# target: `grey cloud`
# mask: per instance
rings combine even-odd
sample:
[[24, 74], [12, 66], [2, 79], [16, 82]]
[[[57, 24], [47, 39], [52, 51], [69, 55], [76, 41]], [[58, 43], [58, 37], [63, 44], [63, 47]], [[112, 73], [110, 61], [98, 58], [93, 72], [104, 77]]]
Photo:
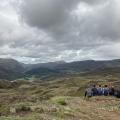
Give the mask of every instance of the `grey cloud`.
[[33, 0], [25, 1], [23, 0], [23, 4], [21, 6], [21, 11], [20, 11], [24, 20], [30, 24], [30, 25], [46, 29], [52, 27], [52, 28], [57, 25], [61, 23], [61, 25], [63, 21], [64, 22], [65, 18], [66, 20], [69, 14], [70, 9], [71, 9], [80, 1], [78, 0], [65, 0], [67, 1], [61, 0]]
[[[18, 60], [25, 62], [33, 63], [38, 62], [46, 62], [60, 60], [72, 61], [75, 60], [98, 59], [105, 59], [120, 58], [118, 51], [120, 50], [120, 38], [119, 40], [120, 34], [119, 35], [120, 27], [120, 19], [119, 14], [120, 4], [119, 0], [17, 0], [19, 1], [13, 0], [7, 0], [4, 6], [7, 10], [3, 10], [3, 5], [0, 5], [0, 47], [1, 45], [0, 52], [0, 57], [12, 57]], [[9, 11], [10, 15], [7, 11]]]
[[[120, 27], [120, 22], [119, 24], [120, 18], [117, 14], [120, 8], [115, 6], [117, 5], [117, 1], [116, 3], [117, 0], [113, 1], [111, 0], [106, 4], [106, 5], [101, 8], [103, 9], [97, 9], [95, 13], [93, 14], [95, 15], [88, 16], [90, 17], [83, 22], [84, 26], [84, 32], [87, 32], [87, 35], [93, 35], [97, 37], [102, 37], [102, 39], [114, 40], [118, 40], [119, 36], [120, 37], [119, 33]], [[84, 34], [83, 32], [82, 34]]]
[[[106, 39], [108, 36], [111, 40], [113, 36], [114, 37], [119, 37], [118, 31], [119, 30], [115, 27], [119, 25], [116, 22], [120, 20], [117, 18], [115, 22], [114, 16], [115, 17], [116, 17], [114, 7], [115, 2], [111, 0], [102, 1], [94, 0], [65, 0], [67, 1], [61, 0], [43, 0], [45, 1], [39, 0], [32, 0], [26, 1], [22, 0], [24, 1], [23, 3], [25, 4], [21, 4], [21, 12], [20, 10], [21, 15], [25, 21], [27, 23], [32, 26], [36, 27], [45, 31], [46, 32], [56, 40], [57, 38], [58, 42], [64, 42], [68, 41], [65, 39], [70, 39], [70, 37], [75, 40], [79, 42], [83, 37], [85, 41], [86, 39], [90, 38], [95, 39], [97, 37]], [[82, 17], [80, 13], [78, 16], [72, 15], [71, 16], [71, 12], [75, 10], [81, 2], [84, 3], [88, 4], [88, 6], [84, 6], [89, 8], [89, 4], [93, 11], [91, 12], [88, 11], [87, 15], [83, 16]], [[78, 33], [79, 31], [79, 36], [74, 33]], [[80, 20], [76, 17], [80, 16]], [[84, 38], [87, 36], [88, 38]], [[97, 3], [97, 6], [93, 6], [96, 5]], [[101, 5], [101, 7], [98, 6]], [[109, 21], [106, 20], [110, 19], [109, 20]]]
[[43, 0], [45, 1], [41, 0], [21, 0], [23, 1], [20, 8], [21, 8], [20, 11], [22, 18], [29, 24], [33, 26], [41, 28], [48, 29], [52, 27], [54, 29], [53, 27], [57, 27], [59, 23], [59, 25], [61, 25], [70, 17], [69, 15], [72, 10], [76, 9], [76, 8], [80, 2], [84, 2], [90, 4], [100, 3], [104, 0], [101, 0], [101, 2], [97, 0]]

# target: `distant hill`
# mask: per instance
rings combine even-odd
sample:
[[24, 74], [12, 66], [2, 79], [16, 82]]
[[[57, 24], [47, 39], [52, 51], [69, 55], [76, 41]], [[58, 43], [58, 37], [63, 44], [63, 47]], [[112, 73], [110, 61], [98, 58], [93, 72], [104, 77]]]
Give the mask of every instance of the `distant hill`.
[[45, 63], [31, 64], [23, 64], [23, 66], [27, 72], [28, 71], [34, 69], [40, 68], [44, 68], [53, 69], [60, 65], [60, 66], [64, 64], [66, 64], [66, 62], [62, 61], [59, 61], [55, 62], [51, 62]]
[[2, 59], [1, 57], [0, 62], [0, 79], [6, 79], [11, 80], [21, 77], [23, 74], [24, 69], [21, 64], [22, 63], [20, 63], [17, 61], [13, 59]]
[[92, 71], [98, 69], [107, 68], [116, 67], [120, 67], [120, 60], [116, 60], [106, 61], [100, 61], [88, 60], [86, 61], [80, 61], [74, 62], [63, 64], [59, 66], [57, 66], [57, 69], [66, 71], [70, 71], [70, 70], [74, 72], [83, 72]]
[[104, 76], [108, 76], [109, 75], [120, 78], [120, 67], [108, 67], [104, 68], [98, 69], [91, 71], [87, 72], [80, 75], [87, 76], [97, 76], [95, 75]]
[[42, 67], [38, 68], [32, 69], [24, 73], [26, 74], [24, 74], [26, 78], [27, 76], [28, 78], [32, 76], [34, 76], [41, 79], [50, 79], [50, 77], [55, 77], [61, 75], [62, 75], [59, 71], [50, 69], [48, 68], [40, 68]]
[[62, 75], [62, 76], [66, 75], [82, 73], [89, 73], [93, 74], [93, 70], [95, 74], [98, 71], [102, 73], [107, 71], [107, 69], [109, 74], [109, 70], [115, 69], [114, 70], [113, 72], [119, 71], [120, 65], [120, 60], [116, 60], [104, 61], [99, 61], [89, 60], [85, 61], [80, 61], [68, 63], [63, 62], [61, 63], [60, 64], [55, 62], [51, 63], [46, 63], [42, 64], [32, 65], [31, 68], [29, 68], [25, 74], [29, 76], [33, 76], [33, 75], [41, 77], [42, 76], [57, 76], [55, 75], [59, 76]]
[[47, 68], [57, 70], [63, 72], [69, 72], [67, 73], [76, 72], [81, 72], [94, 70], [100, 68], [115, 67], [120, 67], [120, 60], [103, 61], [102, 61], [87, 60], [85, 61], [79, 61], [67, 63], [63, 61], [64, 62], [52, 62], [46, 63], [34, 64], [30, 64], [26, 65], [27, 67], [26, 66], [27, 71], [30, 70], [38, 68]]
[[118, 60], [98, 61], [90, 60], [83, 61], [79, 61], [67, 63], [63, 61], [53, 62], [46, 63], [30, 64], [24, 64], [12, 59], [0, 59], [0, 79], [6, 79], [11, 80], [24, 77], [31, 77], [33, 76], [41, 78], [47, 78], [55, 76], [56, 78], [56, 76], [60, 77], [61, 76], [74, 74], [85, 73], [93, 74], [94, 73], [104, 73], [108, 72], [110, 75], [110, 71], [111, 69], [112, 73], [117, 71], [118, 73], [120, 66], [120, 62], [119, 58]]

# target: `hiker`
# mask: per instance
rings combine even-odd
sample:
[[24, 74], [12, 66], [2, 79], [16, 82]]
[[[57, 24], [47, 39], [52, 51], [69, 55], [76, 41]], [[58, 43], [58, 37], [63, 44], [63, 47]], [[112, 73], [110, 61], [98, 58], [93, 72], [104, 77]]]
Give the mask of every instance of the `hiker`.
[[97, 91], [99, 96], [103, 95], [103, 89], [101, 85], [100, 84], [97, 88]]
[[93, 96], [93, 92], [91, 87], [87, 87], [89, 88], [86, 88], [85, 93], [85, 98], [89, 98], [88, 99]]
[[120, 98], [120, 90], [116, 90], [114, 95], [116, 96], [114, 97]]
[[109, 94], [109, 89], [107, 85], [105, 85], [103, 89], [103, 94], [104, 96], [108, 96]]
[[115, 92], [114, 86], [113, 86], [109, 88], [109, 95], [114, 96]]
[[95, 84], [94, 86], [93, 84], [92, 93], [93, 91], [93, 96], [97, 96], [98, 95], [98, 91]]

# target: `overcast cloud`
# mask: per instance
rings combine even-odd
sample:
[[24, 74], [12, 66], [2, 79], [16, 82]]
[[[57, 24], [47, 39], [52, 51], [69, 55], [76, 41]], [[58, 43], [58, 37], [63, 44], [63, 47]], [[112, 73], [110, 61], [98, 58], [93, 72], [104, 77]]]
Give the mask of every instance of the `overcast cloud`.
[[25, 63], [32, 63], [45, 62], [65, 60], [66, 61], [73, 61], [93, 59], [97, 60], [112, 59], [119, 59], [120, 57], [119, 50], [120, 52], [120, 17], [119, 13], [120, 9], [120, 0], [16, 0], [1, 0], [0, 3], [0, 57], [9, 58], [13, 58]]

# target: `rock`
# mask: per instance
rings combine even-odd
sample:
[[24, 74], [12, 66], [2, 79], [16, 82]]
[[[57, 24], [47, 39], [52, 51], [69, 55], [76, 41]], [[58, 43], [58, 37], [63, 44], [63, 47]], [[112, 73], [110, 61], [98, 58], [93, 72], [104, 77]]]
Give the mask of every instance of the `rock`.
[[14, 114], [15, 112], [16, 114], [16, 108], [11, 107], [10, 109], [10, 113]]

